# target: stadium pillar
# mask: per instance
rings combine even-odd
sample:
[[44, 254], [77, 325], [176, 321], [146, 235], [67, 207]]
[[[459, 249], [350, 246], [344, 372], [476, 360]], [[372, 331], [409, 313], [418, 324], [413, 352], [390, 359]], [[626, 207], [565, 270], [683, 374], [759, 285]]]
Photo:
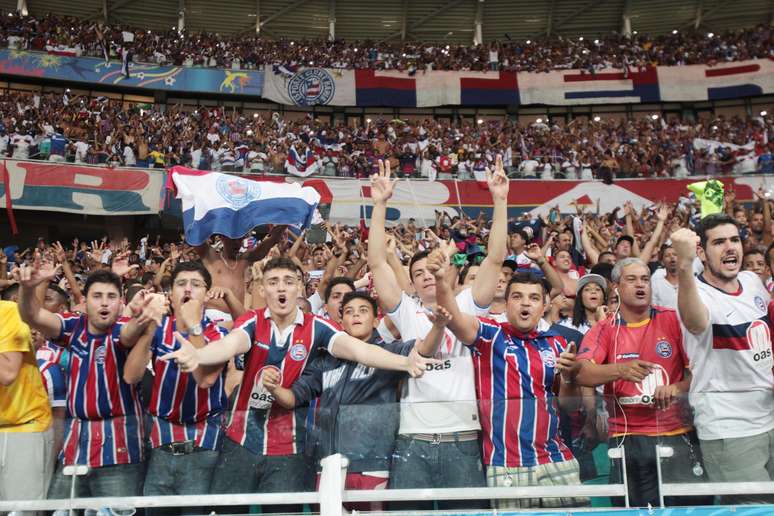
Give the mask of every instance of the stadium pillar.
[[102, 0], [102, 14], [103, 22], [107, 24], [108, 23], [109, 13], [108, 0]]
[[484, 0], [477, 0], [475, 19], [474, 26], [474, 36], [473, 45], [481, 45], [483, 42], [482, 26], [483, 22], [483, 16]]
[[622, 15], [622, 21], [621, 32], [625, 37], [630, 38], [632, 34], [631, 21], [631, 14], [630, 10], [631, 6], [631, 0], [626, 0], [624, 4]]
[[329, 41], [333, 41], [335, 38], [336, 13], [336, 0], [329, 0], [329, 12], [328, 16], [329, 26], [329, 30], [328, 37]]
[[18, 0], [17, 3], [17, 7], [16, 11], [18, 15], [22, 16], [26, 16], [28, 15], [28, 11], [27, 0]]
[[178, 27], [178, 31], [181, 32], [185, 29], [185, 10], [186, 12], [185, 0], [179, 0], [178, 11], [178, 21], [177, 25]]
[[408, 4], [408, 0], [403, 0], [402, 10], [401, 23], [401, 30], [400, 34], [401, 38], [401, 41], [405, 41], [407, 32], [407, 24]]
[[256, 21], [255, 30], [256, 34], [260, 34], [261, 27], [260, 16], [260, 0], [256, 0], [256, 7], [255, 11]]
[[694, 23], [694, 29], [698, 29], [701, 25], [703, 20], [703, 0], [698, 0], [696, 8], [696, 11]]

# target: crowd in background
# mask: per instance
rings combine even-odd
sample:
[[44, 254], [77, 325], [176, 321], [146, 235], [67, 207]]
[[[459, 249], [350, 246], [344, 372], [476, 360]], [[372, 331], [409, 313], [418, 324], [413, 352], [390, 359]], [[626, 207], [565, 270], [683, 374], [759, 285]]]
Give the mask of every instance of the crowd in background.
[[[36, 50], [59, 49], [102, 58], [106, 50], [118, 57], [117, 48], [131, 47], [135, 62], [244, 69], [256, 69], [266, 65], [279, 65], [291, 68], [305, 66], [413, 71], [432, 70], [498, 70], [543, 72], [558, 69], [580, 69], [593, 73], [607, 68], [636, 69], [651, 65], [709, 64], [770, 57], [774, 44], [771, 28], [763, 24], [753, 28], [718, 34], [694, 31], [681, 31], [654, 37], [637, 33], [627, 36], [614, 33], [596, 38], [542, 37], [520, 41], [508, 39], [478, 46], [454, 44], [389, 41], [300, 40], [276, 39], [244, 34], [234, 36], [174, 30], [159, 32], [112, 24], [108, 26], [64, 16], [22, 17], [14, 15], [0, 19], [0, 38], [16, 48]], [[131, 42], [125, 42], [125, 33], [132, 33]]]
[[471, 179], [493, 164], [496, 154], [501, 154], [509, 177], [603, 179], [634, 177], [676, 177], [774, 172], [774, 114], [764, 112], [751, 118], [715, 116], [690, 122], [654, 115], [637, 119], [577, 118], [571, 121], [543, 119], [525, 125], [508, 119], [478, 119], [368, 120], [364, 126], [354, 127], [309, 116], [299, 119], [282, 118], [278, 113], [251, 114], [221, 107], [202, 107], [192, 110], [175, 105], [138, 105], [127, 110], [120, 101], [101, 97], [78, 97], [67, 92], [38, 94], [8, 90], [0, 99], [0, 155], [21, 159], [34, 159], [111, 166], [170, 167], [178, 164], [209, 171], [288, 174], [289, 153], [304, 165], [314, 166], [318, 176], [367, 177], [376, 169], [378, 159], [389, 160], [399, 177]]

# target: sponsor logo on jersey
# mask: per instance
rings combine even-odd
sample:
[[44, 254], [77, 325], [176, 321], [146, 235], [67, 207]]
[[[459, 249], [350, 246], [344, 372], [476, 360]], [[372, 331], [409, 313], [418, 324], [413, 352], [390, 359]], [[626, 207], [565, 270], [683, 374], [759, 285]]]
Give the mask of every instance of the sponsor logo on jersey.
[[619, 398], [620, 405], [635, 405], [639, 404], [646, 405], [651, 405], [654, 401], [654, 397], [657, 387], [667, 385], [670, 383], [669, 375], [663, 367], [656, 365], [649, 375], [640, 382], [635, 385], [640, 395], [632, 396], [624, 396]]
[[656, 353], [660, 356], [664, 358], [669, 358], [673, 355], [673, 350], [672, 346], [668, 341], [664, 340], [659, 340], [656, 345]]
[[770, 332], [768, 324], [761, 320], [756, 320], [749, 325], [746, 332], [747, 341], [753, 354], [753, 359], [756, 365], [763, 365], [768, 366], [772, 361], [772, 354]]
[[639, 353], [634, 352], [632, 353], [625, 353], [616, 355], [616, 360], [637, 359], [640, 357]]

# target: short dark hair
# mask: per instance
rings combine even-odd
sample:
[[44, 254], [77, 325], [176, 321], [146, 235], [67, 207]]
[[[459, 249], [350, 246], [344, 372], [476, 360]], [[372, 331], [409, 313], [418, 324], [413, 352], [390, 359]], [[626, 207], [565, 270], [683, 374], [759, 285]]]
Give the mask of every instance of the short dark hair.
[[18, 283], [14, 283], [9, 286], [3, 290], [0, 295], [0, 299], [7, 301], [11, 300], [18, 292], [20, 287]]
[[531, 284], [540, 285], [544, 295], [548, 294], [550, 290], [545, 280], [531, 272], [519, 272], [512, 276], [506, 288], [506, 299], [508, 298], [512, 285], [519, 284]]
[[361, 299], [368, 302], [371, 306], [375, 317], [378, 313], [378, 306], [376, 300], [372, 297], [365, 293], [354, 290], [344, 295], [341, 305], [341, 309], [342, 313], [345, 306], [350, 302], [355, 299]]
[[276, 269], [283, 269], [291, 271], [296, 274], [301, 274], [303, 277], [303, 272], [295, 262], [289, 258], [283, 257], [282, 256], [270, 259], [263, 267], [263, 273], [264, 275], [271, 270]]
[[121, 279], [118, 275], [107, 269], [100, 269], [89, 274], [85, 282], [83, 292], [86, 297], [90, 288], [96, 283], [110, 284], [116, 287], [120, 295], [123, 292]]
[[460, 271], [459, 276], [459, 282], [460, 284], [464, 283], [465, 280], [469, 272], [472, 267], [480, 267], [480, 265], [476, 264], [468, 264]]
[[57, 284], [53, 282], [49, 283], [47, 288], [53, 291], [62, 298], [60, 302], [65, 303], [69, 302], [69, 297], [68, 293]]
[[595, 264], [590, 270], [590, 273], [599, 275], [605, 278], [608, 283], [611, 282], [611, 277], [614, 266], [608, 263], [603, 262]]
[[715, 214], [707, 215], [696, 225], [696, 232], [700, 239], [700, 244], [702, 248], [706, 248], [707, 236], [707, 232], [719, 226], [728, 224], [732, 225], [738, 229], [739, 227], [735, 219], [724, 213], [717, 213]]
[[765, 262], [766, 260], [766, 255], [763, 249], [759, 248], [760, 247], [755, 247], [745, 252], [743, 256], [743, 262], [748, 256], [753, 255], [759, 255], [763, 256]]
[[412, 270], [415, 263], [419, 261], [428, 257], [431, 251], [427, 250], [423, 250], [416, 253], [412, 256], [409, 262], [409, 279], [413, 282]]
[[602, 257], [606, 255], [610, 255], [614, 257], [615, 258], [616, 256], [614, 252], [607, 250], [603, 250], [605, 251], [600, 252], [598, 256], [597, 263], [598, 263], [601, 261]]
[[204, 279], [207, 289], [210, 289], [212, 285], [212, 280], [211, 275], [202, 262], [197, 260], [198, 261], [178, 262], [173, 271], [171, 277], [172, 285], [178, 275], [183, 272], [198, 272]]
[[326, 304], [332, 294], [333, 288], [338, 285], [344, 284], [349, 286], [353, 292], [356, 288], [354, 282], [351, 278], [343, 276], [339, 276], [331, 279], [326, 287], [324, 291], [324, 300]]

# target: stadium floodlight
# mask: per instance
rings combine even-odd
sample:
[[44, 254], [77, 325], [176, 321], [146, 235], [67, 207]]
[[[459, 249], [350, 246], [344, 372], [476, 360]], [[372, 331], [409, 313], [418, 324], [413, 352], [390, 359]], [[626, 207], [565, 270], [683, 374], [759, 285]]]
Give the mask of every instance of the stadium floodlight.
[[678, 30], [677, 29], [673, 29], [672, 32], [673, 36], [674, 35], [678, 33]]
[[651, 117], [651, 119], [655, 121], [656, 120], [660, 117], [659, 116], [658, 114], [652, 114]]
[[582, 37], [581, 35], [578, 39], [579, 41], [583, 41], [584, 39], [583, 35]]
[[531, 40], [526, 40], [526, 44], [529, 44], [527, 45], [531, 44]]
[[259, 114], [258, 113], [254, 113], [253, 116], [253, 118], [258, 118], [259, 116]]
[[593, 43], [598, 45], [599, 44], [599, 40], [597, 39], [595, 39], [594, 41], [595, 42]]
[[708, 38], [712, 38], [714, 37], [714, 33], [713, 32], [709, 32], [707, 35]]
[[366, 121], [369, 125], [372, 121], [372, 119], [371, 118], [367, 118]]
[[477, 121], [477, 125], [478, 123], [479, 125], [483, 123], [483, 119], [478, 119]]
[[537, 124], [541, 124], [543, 123], [543, 119], [541, 118], [537, 118], [536, 121]]
[[601, 118], [600, 116], [594, 116], [593, 121], [596, 122], [600, 122]]
[[761, 112], [760, 110], [760, 116], [764, 117], [768, 114], [766, 110], [762, 110]]
[[638, 34], [638, 30], [637, 32], [636, 30], [632, 32], [632, 34], [637, 35]]

